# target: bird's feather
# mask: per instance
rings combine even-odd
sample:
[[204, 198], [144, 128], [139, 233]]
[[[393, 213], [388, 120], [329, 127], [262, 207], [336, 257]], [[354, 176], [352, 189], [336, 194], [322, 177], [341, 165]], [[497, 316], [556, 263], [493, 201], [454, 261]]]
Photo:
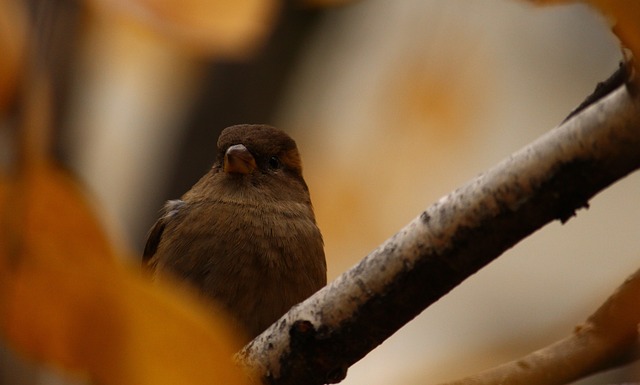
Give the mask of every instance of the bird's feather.
[[143, 257], [142, 260], [143, 266], [151, 266], [153, 257], [156, 253], [166, 226], [167, 222], [171, 220], [180, 210], [184, 206], [185, 202], [181, 200], [168, 200], [161, 211], [161, 216], [152, 227], [147, 235], [147, 239], [143, 253]]

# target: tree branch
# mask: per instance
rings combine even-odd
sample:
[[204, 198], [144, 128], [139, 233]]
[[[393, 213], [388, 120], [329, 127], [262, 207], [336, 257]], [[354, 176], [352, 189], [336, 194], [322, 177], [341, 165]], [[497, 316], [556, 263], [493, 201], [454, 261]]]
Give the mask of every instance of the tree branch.
[[569, 383], [596, 372], [616, 367], [638, 357], [638, 324], [640, 320], [640, 307], [637, 302], [640, 297], [640, 270], [638, 270], [621, 285], [616, 291], [584, 324], [577, 327], [571, 335], [545, 348], [541, 349], [515, 361], [510, 362], [469, 377], [441, 385], [494, 385], [505, 384], [518, 385], [534, 384], [557, 385]]
[[426, 308], [516, 243], [551, 221], [558, 219], [565, 223], [580, 208], [588, 206], [588, 199], [614, 182], [640, 167], [640, 104], [631, 85], [625, 85], [617, 89], [483, 174], [438, 201], [366, 257], [357, 265], [301, 304], [294, 307], [277, 322], [243, 349], [238, 356], [239, 361], [265, 382], [275, 384], [321, 384], [341, 381], [348, 368]]

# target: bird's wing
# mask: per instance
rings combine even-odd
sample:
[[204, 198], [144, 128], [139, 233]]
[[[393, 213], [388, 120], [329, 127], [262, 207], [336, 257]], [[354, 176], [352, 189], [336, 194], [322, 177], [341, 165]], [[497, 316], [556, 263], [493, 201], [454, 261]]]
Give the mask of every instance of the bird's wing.
[[161, 216], [156, 222], [150, 230], [148, 234], [147, 239], [143, 253], [142, 262], [143, 266], [150, 267], [152, 258], [156, 253], [162, 237], [162, 235], [168, 222], [171, 221], [185, 204], [185, 202], [181, 200], [171, 200], [166, 202], [161, 212]]

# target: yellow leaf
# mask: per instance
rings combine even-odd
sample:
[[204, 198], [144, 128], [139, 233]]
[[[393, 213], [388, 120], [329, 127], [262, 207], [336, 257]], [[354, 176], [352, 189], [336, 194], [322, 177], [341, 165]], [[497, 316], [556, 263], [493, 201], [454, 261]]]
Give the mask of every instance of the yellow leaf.
[[0, 61], [0, 111], [3, 111], [15, 95], [18, 81], [23, 66], [26, 47], [27, 25], [27, 20], [23, 2], [18, 0], [0, 0], [0, 52], [2, 52], [2, 58]]
[[[623, 46], [629, 49], [633, 54], [637, 68], [640, 55], [640, 1], [636, 0], [588, 0], [587, 2], [599, 10], [604, 15], [612, 21], [612, 31], [620, 40]], [[533, 3], [542, 4], [548, 4], [574, 2], [576, 0], [532, 0]]]
[[621, 42], [623, 46], [631, 50], [636, 61], [640, 60], [640, 2], [636, 0], [590, 0], [590, 3], [600, 9], [602, 13], [614, 19], [615, 24], [612, 29]]
[[46, 162], [32, 162], [20, 175], [20, 179], [0, 180], [0, 333], [19, 351], [35, 359], [71, 370], [103, 384], [242, 384], [248, 382], [240, 370], [232, 364], [232, 355], [241, 346], [224, 319], [214, 318], [207, 310], [181, 290], [153, 284], [138, 271], [120, 263], [78, 188], [69, 176]]
[[100, 16], [113, 16], [137, 23], [175, 41], [180, 45], [200, 54], [218, 54], [232, 56], [243, 56], [252, 51], [267, 35], [279, 8], [277, 0], [185, 0], [181, 1], [165, 0], [90, 0], [89, 2]]

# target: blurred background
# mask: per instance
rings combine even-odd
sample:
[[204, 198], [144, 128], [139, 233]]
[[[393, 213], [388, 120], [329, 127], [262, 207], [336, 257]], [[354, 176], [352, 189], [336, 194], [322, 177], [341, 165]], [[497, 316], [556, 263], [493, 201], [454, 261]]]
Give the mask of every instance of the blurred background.
[[[6, 53], [0, 68], [2, 118], [0, 122], [0, 167], [8, 168], [15, 156], [16, 117], [20, 111], [21, 79], [43, 67], [52, 90], [51, 123], [51, 151], [85, 186], [114, 242], [141, 254], [147, 231], [165, 200], [178, 198], [209, 169], [214, 159], [216, 138], [224, 127], [239, 123], [268, 123], [286, 130], [298, 141], [319, 225], [324, 233], [330, 281], [357, 262], [433, 202], [560, 123], [567, 114], [616, 69], [622, 55], [605, 19], [583, 4], [540, 8], [516, 0], [363, 0], [358, 2], [186, 1], [179, 5], [161, 1], [0, 0], [0, 48]], [[467, 375], [536, 350], [572, 332], [640, 263], [640, 175], [635, 173], [600, 194], [564, 226], [554, 222], [528, 238], [431, 307], [351, 369], [343, 384], [434, 383]], [[47, 372], [34, 372], [18, 363], [5, 348], [0, 355], [0, 383], [54, 384], [63, 381]], [[623, 383], [639, 379], [637, 365], [586, 379], [579, 384]]]

